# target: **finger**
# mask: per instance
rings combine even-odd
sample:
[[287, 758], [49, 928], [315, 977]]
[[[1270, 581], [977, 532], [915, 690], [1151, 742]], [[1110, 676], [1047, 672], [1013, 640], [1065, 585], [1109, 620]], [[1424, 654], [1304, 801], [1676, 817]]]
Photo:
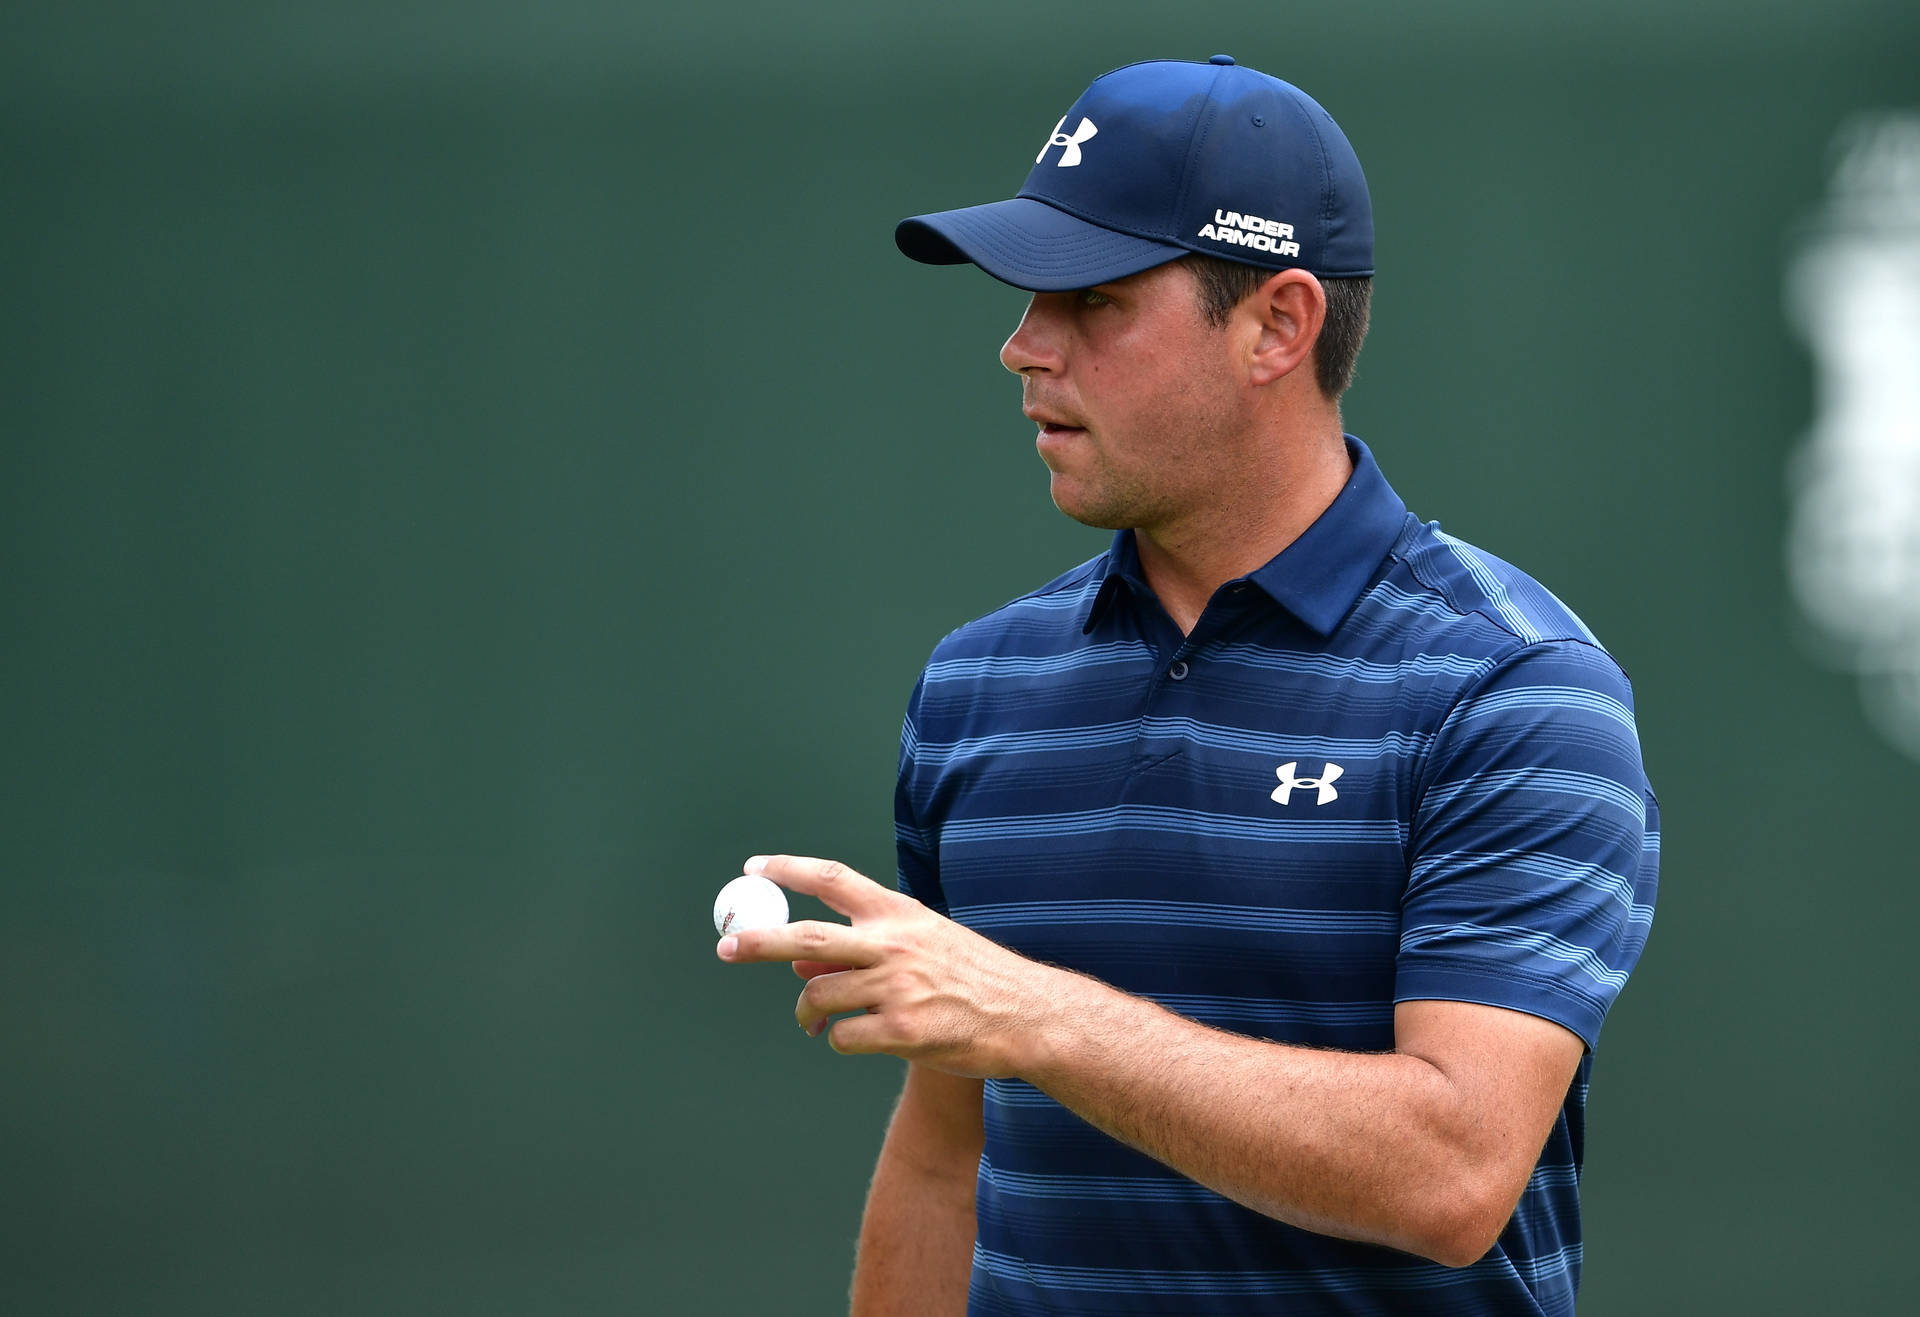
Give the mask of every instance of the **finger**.
[[847, 971], [853, 967], [849, 965], [810, 960], [797, 960], [792, 963], [795, 974], [803, 979], [811, 979], [820, 975]]
[[810, 980], [797, 999], [795, 1009], [796, 1022], [810, 1036], [817, 1036], [833, 1015], [866, 1010], [879, 1005], [882, 986], [876, 972], [851, 970], [839, 973], [822, 975]]
[[828, 1042], [835, 1052], [846, 1055], [888, 1053], [904, 1056], [887, 1016], [882, 1013], [867, 1013], [846, 1017], [833, 1023], [827, 1031]]
[[901, 897], [897, 891], [877, 883], [838, 861], [820, 858], [775, 855], [751, 857], [742, 868], [744, 872], [761, 874], [783, 887], [818, 898], [837, 912], [856, 919], [877, 915], [893, 907]]
[[862, 967], [873, 963], [878, 954], [867, 936], [851, 926], [815, 921], [800, 921], [776, 927], [742, 931], [720, 939], [716, 949], [719, 958], [734, 964], [779, 961], [811, 961]]

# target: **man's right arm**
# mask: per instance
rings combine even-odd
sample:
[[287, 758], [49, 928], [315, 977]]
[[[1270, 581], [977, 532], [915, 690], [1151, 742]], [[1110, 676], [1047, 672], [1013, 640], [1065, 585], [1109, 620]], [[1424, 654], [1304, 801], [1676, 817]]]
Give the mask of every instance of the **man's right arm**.
[[906, 1082], [887, 1132], [866, 1203], [852, 1288], [852, 1317], [893, 1317], [897, 1314], [926, 1314], [930, 1317], [965, 1317], [975, 1235], [975, 1185], [983, 1141], [983, 1083], [910, 1063]]

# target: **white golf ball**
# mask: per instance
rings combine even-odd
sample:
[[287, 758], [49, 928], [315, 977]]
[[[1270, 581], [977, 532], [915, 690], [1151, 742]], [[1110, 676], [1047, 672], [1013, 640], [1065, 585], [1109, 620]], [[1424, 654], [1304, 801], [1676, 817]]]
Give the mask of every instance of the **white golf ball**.
[[742, 875], [726, 884], [721, 890], [714, 904], [714, 923], [717, 932], [722, 935], [749, 930], [781, 926], [789, 921], [788, 905], [784, 890], [763, 875]]

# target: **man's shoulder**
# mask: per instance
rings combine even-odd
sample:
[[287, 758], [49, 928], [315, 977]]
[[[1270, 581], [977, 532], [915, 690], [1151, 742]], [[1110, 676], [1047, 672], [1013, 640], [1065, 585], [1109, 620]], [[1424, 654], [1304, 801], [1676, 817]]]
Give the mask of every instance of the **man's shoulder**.
[[1511, 652], [1538, 645], [1567, 641], [1603, 653], [1608, 652], [1589, 626], [1547, 586], [1506, 560], [1443, 531], [1437, 522], [1421, 523], [1409, 517], [1409, 525], [1394, 548], [1393, 556], [1433, 607], [1436, 619], [1451, 619], [1481, 632], [1489, 648]]
[[928, 665], [1017, 651], [1039, 656], [1084, 642], [1083, 624], [1106, 575], [1108, 556], [1104, 551], [1038, 587], [953, 630], [936, 646]]

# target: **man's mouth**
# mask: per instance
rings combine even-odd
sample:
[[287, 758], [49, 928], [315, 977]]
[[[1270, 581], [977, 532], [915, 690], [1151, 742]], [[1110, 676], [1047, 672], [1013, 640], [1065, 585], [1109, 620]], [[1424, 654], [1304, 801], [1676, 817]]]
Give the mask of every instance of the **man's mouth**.
[[1040, 427], [1040, 435], [1045, 436], [1065, 436], [1079, 433], [1085, 428], [1073, 422], [1072, 418], [1040, 408], [1023, 408], [1024, 413]]

